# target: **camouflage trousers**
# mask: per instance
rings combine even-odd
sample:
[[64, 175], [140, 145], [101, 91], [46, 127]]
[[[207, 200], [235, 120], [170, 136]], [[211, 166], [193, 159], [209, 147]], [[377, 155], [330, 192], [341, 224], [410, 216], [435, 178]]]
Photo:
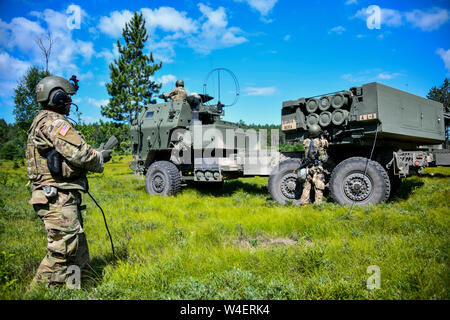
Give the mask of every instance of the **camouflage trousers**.
[[325, 180], [322, 166], [314, 166], [308, 169], [308, 173], [305, 181], [303, 185], [303, 190], [300, 202], [302, 205], [310, 203], [310, 194], [312, 185], [314, 185], [315, 199], [314, 204], [318, 204], [322, 203], [323, 197], [323, 191], [325, 188]]
[[46, 204], [41, 203], [33, 204], [34, 209], [43, 222], [46, 230], [48, 243], [46, 256], [43, 259], [32, 282], [32, 286], [38, 283], [42, 283], [48, 285], [60, 285], [66, 283], [67, 278], [73, 274], [72, 271], [67, 269], [71, 266], [76, 266], [80, 268], [80, 271], [86, 271], [89, 263], [89, 252], [86, 238], [84, 233], [82, 217], [80, 211], [81, 195], [78, 191], [70, 190], [58, 190], [58, 194], [53, 198], [48, 200]]

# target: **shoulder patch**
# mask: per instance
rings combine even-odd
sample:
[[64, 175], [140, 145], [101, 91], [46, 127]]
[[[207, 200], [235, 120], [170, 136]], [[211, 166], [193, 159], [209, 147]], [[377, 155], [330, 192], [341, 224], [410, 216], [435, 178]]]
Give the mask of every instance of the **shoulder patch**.
[[63, 123], [59, 129], [58, 132], [58, 134], [62, 136], [66, 136], [67, 132], [71, 129], [71, 127], [68, 123], [64, 122]]

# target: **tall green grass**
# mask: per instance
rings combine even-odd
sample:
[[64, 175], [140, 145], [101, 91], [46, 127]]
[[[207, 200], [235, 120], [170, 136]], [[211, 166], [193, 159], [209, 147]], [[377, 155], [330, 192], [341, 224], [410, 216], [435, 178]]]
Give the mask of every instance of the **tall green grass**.
[[[118, 263], [113, 269], [111, 250], [100, 211], [88, 197], [83, 197], [88, 209], [83, 213], [94, 278], [81, 290], [56, 289], [27, 291], [28, 286], [46, 250], [46, 238], [42, 223], [28, 203], [30, 189], [27, 183], [25, 167], [14, 168], [13, 162], [2, 162], [0, 169], [0, 252], [4, 252], [0, 261], [0, 299], [450, 299], [449, 244], [450, 221], [449, 217], [450, 171], [447, 167], [428, 169], [425, 176], [405, 179], [394, 198], [388, 202], [377, 206], [355, 207], [349, 219], [341, 219], [349, 209], [330, 202], [310, 207], [281, 206], [270, 200], [266, 185], [267, 178], [247, 178], [226, 182], [222, 191], [211, 191], [186, 188], [175, 197], [147, 196], [142, 177], [135, 177], [126, 165], [130, 158], [116, 158], [106, 165], [105, 173], [89, 175], [91, 192], [104, 209], [114, 241]], [[367, 267], [376, 264], [381, 268], [381, 289], [367, 290]]]

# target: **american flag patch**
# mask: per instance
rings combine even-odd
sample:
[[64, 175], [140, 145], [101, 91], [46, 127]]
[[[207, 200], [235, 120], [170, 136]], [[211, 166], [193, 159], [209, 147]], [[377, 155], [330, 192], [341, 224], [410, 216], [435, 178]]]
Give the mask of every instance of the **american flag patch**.
[[69, 124], [65, 123], [63, 123], [63, 124], [60, 128], [58, 132], [60, 135], [65, 136], [70, 129], [71, 128]]

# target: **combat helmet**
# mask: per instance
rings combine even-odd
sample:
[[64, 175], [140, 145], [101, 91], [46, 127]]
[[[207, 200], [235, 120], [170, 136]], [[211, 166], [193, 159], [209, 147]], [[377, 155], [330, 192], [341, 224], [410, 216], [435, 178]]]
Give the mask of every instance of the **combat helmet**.
[[318, 137], [322, 132], [322, 131], [321, 127], [317, 124], [314, 124], [310, 126], [308, 130], [309, 132], [309, 136], [313, 138]]
[[36, 89], [36, 98], [37, 102], [48, 105], [54, 107], [67, 103], [69, 99], [68, 95], [72, 95], [76, 93], [77, 89], [71, 82], [61, 77], [57, 76], [49, 76], [44, 78], [37, 84]]
[[177, 80], [176, 83], [176, 87], [184, 87], [184, 81], [182, 80]]

